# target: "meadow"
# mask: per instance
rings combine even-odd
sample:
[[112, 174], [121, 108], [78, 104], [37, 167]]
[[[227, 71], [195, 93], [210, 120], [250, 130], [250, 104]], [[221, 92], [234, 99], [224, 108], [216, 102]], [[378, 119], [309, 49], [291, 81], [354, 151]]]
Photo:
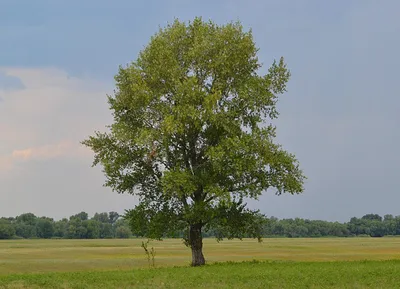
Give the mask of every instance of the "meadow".
[[189, 268], [190, 252], [179, 239], [169, 239], [162, 241], [151, 241], [150, 247], [154, 246], [156, 252], [155, 261], [156, 268], [150, 268], [139, 239], [112, 240], [13, 240], [0, 242], [0, 288], [191, 288], [400, 288], [400, 238], [384, 238], [330, 238], [308, 239], [266, 239], [261, 243], [248, 239], [241, 241], [237, 240], [217, 242], [213, 239], [204, 239], [204, 252], [209, 265], [199, 268]]

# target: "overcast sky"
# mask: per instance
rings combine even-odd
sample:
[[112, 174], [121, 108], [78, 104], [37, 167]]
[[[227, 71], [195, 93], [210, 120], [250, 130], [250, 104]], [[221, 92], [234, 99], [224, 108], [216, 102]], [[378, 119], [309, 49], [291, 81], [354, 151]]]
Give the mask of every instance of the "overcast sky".
[[159, 27], [175, 19], [189, 20], [196, 16], [222, 24], [232, 20], [240, 20], [246, 28], [252, 28], [261, 60], [267, 69], [274, 59], [284, 56], [292, 73], [287, 94], [283, 95], [279, 103], [278, 138], [286, 149], [296, 154], [308, 178], [304, 194], [295, 196], [275, 196], [272, 191], [250, 205], [269, 215], [280, 217], [298, 217], [344, 221], [351, 217], [371, 213], [400, 215], [400, 169], [400, 83], [399, 78], [400, 52], [400, 0], [371, 1], [363, 0], [309, 1], [303, 0], [249, 1], [217, 0], [209, 1], [131, 1], [71, 0], [67, 1], [41, 0], [0, 0], [0, 216], [13, 216], [26, 212], [58, 218], [66, 217], [84, 210], [91, 215], [95, 212], [116, 210], [121, 213], [135, 205], [135, 199], [128, 195], [119, 195], [102, 186], [104, 178], [100, 168], [91, 168], [92, 153], [78, 143], [95, 130], [101, 130], [112, 121], [106, 102], [106, 94], [113, 91], [113, 78], [119, 65], [133, 61]]

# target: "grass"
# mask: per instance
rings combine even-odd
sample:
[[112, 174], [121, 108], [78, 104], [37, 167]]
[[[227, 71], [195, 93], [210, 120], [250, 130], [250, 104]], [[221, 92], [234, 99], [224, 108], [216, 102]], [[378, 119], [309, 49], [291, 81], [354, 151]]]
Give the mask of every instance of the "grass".
[[114, 271], [81, 272], [11, 275], [0, 277], [0, 288], [144, 288], [273, 288], [399, 288], [400, 261], [357, 261], [349, 262], [341, 261], [339, 262], [258, 262], [214, 264], [200, 268], [178, 267], [167, 267], [156, 269], [145, 269]]
[[[149, 243], [156, 248], [156, 269], [149, 269], [144, 251], [140, 246], [142, 240], [34, 240], [0, 241], [0, 288], [191, 288], [379, 288], [400, 288], [400, 238], [325, 238], [323, 239], [266, 239], [260, 244], [253, 240], [217, 242], [211, 239], [205, 240], [205, 255], [210, 265], [200, 268], [191, 268], [187, 266], [190, 260], [190, 251], [178, 240], [168, 240]], [[247, 262], [237, 263], [215, 263], [224, 261]], [[263, 262], [251, 262], [254, 258]]]

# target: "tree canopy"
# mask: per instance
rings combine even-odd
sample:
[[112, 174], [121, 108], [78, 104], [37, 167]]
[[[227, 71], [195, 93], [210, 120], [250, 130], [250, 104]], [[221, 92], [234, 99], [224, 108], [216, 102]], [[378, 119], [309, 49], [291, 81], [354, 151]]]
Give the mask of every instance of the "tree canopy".
[[273, 62], [266, 75], [259, 75], [261, 65], [257, 57], [258, 49], [254, 43], [251, 31], [245, 31], [239, 22], [217, 25], [211, 21], [206, 22], [197, 17], [191, 22], [186, 23], [177, 20], [158, 31], [139, 55], [137, 59], [125, 67], [120, 67], [115, 79], [116, 87], [115, 94], [107, 97], [114, 119], [107, 132], [97, 132], [82, 142], [95, 152], [94, 165], [102, 164], [106, 178], [105, 185], [120, 193], [129, 193], [139, 197], [139, 205], [126, 213], [133, 231], [153, 239], [171, 235], [180, 230], [188, 229], [184, 239], [192, 251], [192, 265], [203, 265], [205, 261], [202, 251], [202, 229], [207, 228], [217, 228], [219, 237], [239, 238], [246, 234], [255, 237], [261, 237], [263, 218], [259, 212], [247, 209], [244, 199], [249, 198], [257, 199], [266, 189], [275, 188], [277, 193], [302, 193], [304, 176], [294, 155], [287, 152], [275, 141], [276, 129], [272, 122], [278, 115], [276, 104], [279, 96], [285, 92], [290, 75], [283, 58]]

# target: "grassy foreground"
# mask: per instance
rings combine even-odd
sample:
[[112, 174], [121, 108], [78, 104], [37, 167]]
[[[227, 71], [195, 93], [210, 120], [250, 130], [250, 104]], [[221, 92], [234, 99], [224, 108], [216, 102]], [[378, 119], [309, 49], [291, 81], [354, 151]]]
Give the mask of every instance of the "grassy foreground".
[[400, 261], [359, 261], [347, 262], [343, 261], [335, 262], [289, 262], [257, 262], [214, 264], [199, 268], [180, 267], [151, 269], [143, 269], [119, 271], [64, 273], [10, 275], [0, 277], [0, 288], [143, 288], [272, 288], [399, 288]]
[[[156, 248], [156, 269], [148, 269], [148, 264], [140, 244], [142, 240], [24, 240], [0, 242], [0, 288], [224, 288], [400, 288], [400, 238], [332, 238], [330, 239], [266, 239], [260, 244], [253, 240], [216, 242], [213, 238], [205, 240], [205, 255], [210, 265], [200, 268], [189, 268], [190, 252], [179, 240], [165, 240], [161, 242], [153, 242], [149, 245]], [[248, 262], [215, 264], [223, 261]], [[263, 262], [251, 262], [254, 258]]]

